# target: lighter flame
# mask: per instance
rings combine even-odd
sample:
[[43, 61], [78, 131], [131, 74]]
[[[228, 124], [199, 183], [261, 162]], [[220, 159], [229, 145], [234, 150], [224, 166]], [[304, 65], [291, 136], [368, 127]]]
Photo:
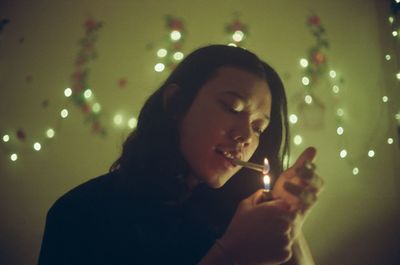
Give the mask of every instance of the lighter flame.
[[264, 175], [263, 179], [264, 183], [264, 185], [265, 189], [269, 191], [270, 189], [270, 179], [269, 175]]
[[265, 175], [269, 173], [270, 169], [270, 167], [269, 162], [267, 158], [264, 159], [264, 163], [263, 174]]

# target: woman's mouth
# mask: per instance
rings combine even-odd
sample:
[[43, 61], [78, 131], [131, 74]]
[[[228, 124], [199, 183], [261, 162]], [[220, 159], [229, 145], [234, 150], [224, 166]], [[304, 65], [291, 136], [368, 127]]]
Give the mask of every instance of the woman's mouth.
[[226, 160], [228, 160], [233, 167], [236, 167], [237, 165], [233, 163], [233, 160], [235, 157], [233, 154], [227, 151], [222, 150], [217, 148], [215, 148], [215, 151], [219, 154], [223, 156]]

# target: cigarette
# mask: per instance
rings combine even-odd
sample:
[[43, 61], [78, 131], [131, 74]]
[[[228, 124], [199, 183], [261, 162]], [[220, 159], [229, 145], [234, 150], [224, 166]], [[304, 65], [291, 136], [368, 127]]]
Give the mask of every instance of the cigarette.
[[264, 172], [264, 166], [262, 165], [257, 164], [249, 162], [247, 162], [234, 158], [233, 157], [232, 161], [234, 164], [242, 166], [259, 172]]

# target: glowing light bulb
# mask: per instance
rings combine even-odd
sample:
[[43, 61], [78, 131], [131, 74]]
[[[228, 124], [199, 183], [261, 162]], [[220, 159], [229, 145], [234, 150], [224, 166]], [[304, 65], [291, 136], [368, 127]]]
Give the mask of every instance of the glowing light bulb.
[[388, 62], [391, 58], [391, 57], [388, 53], [386, 56], [385, 54], [385, 58]]
[[166, 56], [167, 54], [167, 50], [163, 48], [159, 49], [157, 52], [157, 56], [161, 58]]
[[97, 113], [100, 112], [101, 108], [101, 105], [100, 104], [96, 102], [96, 103], [93, 104], [92, 108], [93, 112]]
[[88, 99], [92, 96], [92, 92], [91, 89], [86, 89], [84, 92], [84, 96], [87, 100]]
[[18, 155], [15, 153], [14, 153], [10, 155], [10, 159], [13, 161], [16, 161], [18, 159]]
[[295, 137], [294, 135], [294, 141], [295, 145], [300, 145], [302, 142], [302, 137], [300, 135], [296, 135]]
[[344, 114], [344, 112], [342, 108], [338, 108], [336, 112], [338, 116], [342, 117]]
[[307, 86], [308, 84], [309, 86], [310, 81], [308, 77], [303, 77], [302, 80], [303, 85]]
[[39, 142], [35, 142], [37, 143], [34, 143], [33, 148], [37, 151], [41, 150], [41, 144]]
[[396, 74], [396, 78], [399, 80], [400, 80], [400, 72]]
[[68, 115], [69, 114], [67, 109], [63, 109], [62, 111], [61, 109], [61, 116], [62, 118], [66, 118]]
[[64, 94], [66, 97], [70, 97], [72, 94], [72, 89], [71, 88], [67, 88], [64, 90]]
[[313, 96], [307, 95], [305, 97], [305, 103], [310, 104], [311, 104], [313, 100], [312, 97]]
[[329, 73], [329, 74], [331, 78], [335, 78], [336, 76], [336, 72], [333, 70], [332, 69]]
[[341, 158], [345, 158], [347, 155], [347, 150], [344, 149], [340, 151], [340, 156]]
[[389, 16], [388, 20], [390, 21], [388, 22], [392, 24], [394, 21], [394, 20], [393, 16]]
[[49, 128], [46, 132], [47, 137], [49, 138], [53, 138], [55, 134], [55, 131], [51, 128]]
[[339, 87], [336, 85], [335, 84], [332, 88], [332, 90], [335, 94], [339, 93]]
[[242, 31], [238, 30], [237, 31], [236, 30], [232, 36], [232, 38], [235, 42], [239, 42], [242, 41], [243, 37], [244, 37], [244, 33]]
[[180, 39], [181, 39], [181, 33], [179, 31], [175, 30], [173, 30], [170, 34], [170, 38], [174, 41], [176, 41]]
[[400, 0], [394, 0], [397, 2], [395, 3], [400, 3]]
[[396, 31], [392, 31], [392, 36], [394, 37], [398, 36], [398, 32]]
[[384, 103], [388, 102], [388, 97], [386, 96], [384, 96], [383, 95], [382, 100]]
[[358, 167], [354, 167], [352, 171], [353, 173], [353, 175], [358, 175], [359, 174], [359, 170]]
[[387, 143], [391, 145], [392, 144], [394, 143], [394, 139], [390, 137], [387, 139]]
[[306, 67], [307, 67], [309, 63], [307, 62], [309, 61], [304, 58], [302, 58], [301, 60], [300, 58], [300, 63], [301, 67], [305, 68]]
[[165, 69], [165, 65], [162, 63], [157, 63], [154, 68], [155, 71], [157, 72], [161, 72]]
[[337, 133], [338, 135], [342, 135], [344, 132], [343, 126], [342, 128], [341, 126], [337, 128]]
[[130, 120], [129, 118], [128, 125], [131, 129], [136, 128], [137, 124], [137, 119], [134, 117], [133, 116]]
[[8, 142], [10, 140], [10, 136], [6, 134], [5, 134], [2, 139], [3, 139], [4, 142]]
[[373, 157], [375, 156], [375, 151], [373, 150], [369, 150], [368, 152], [368, 156], [372, 158]]
[[116, 125], [121, 125], [123, 120], [123, 119], [122, 115], [118, 114], [115, 115], [113, 120]]
[[182, 52], [176, 52], [175, 54], [174, 52], [173, 58], [178, 61], [183, 59], [184, 56]]
[[293, 124], [296, 124], [298, 120], [298, 119], [297, 115], [293, 114], [292, 113], [289, 117], [289, 121]]

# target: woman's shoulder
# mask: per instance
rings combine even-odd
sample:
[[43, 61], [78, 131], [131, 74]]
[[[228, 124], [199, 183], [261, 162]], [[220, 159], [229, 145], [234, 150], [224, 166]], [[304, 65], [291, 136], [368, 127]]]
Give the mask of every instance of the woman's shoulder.
[[121, 177], [119, 172], [115, 171], [91, 179], [73, 188], [57, 199], [50, 209], [48, 214], [55, 213], [59, 214], [61, 213], [70, 214], [72, 211], [75, 214], [85, 214], [105, 206], [105, 202], [108, 201], [118, 193], [119, 186], [123, 186], [118, 182], [121, 182]]

